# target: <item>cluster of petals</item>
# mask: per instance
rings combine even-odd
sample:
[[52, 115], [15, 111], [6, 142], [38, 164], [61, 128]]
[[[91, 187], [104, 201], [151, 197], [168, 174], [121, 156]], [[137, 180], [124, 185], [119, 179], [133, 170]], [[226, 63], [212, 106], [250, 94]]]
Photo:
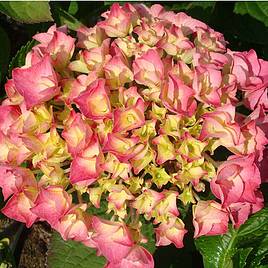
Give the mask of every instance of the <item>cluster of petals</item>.
[[[185, 14], [168, 11], [158, 4], [148, 7], [142, 4], [123, 4], [114, 3], [110, 10], [101, 15], [104, 19], [91, 28], [82, 25], [78, 30], [76, 38], [72, 37], [65, 26], [59, 27], [52, 25], [46, 33], [38, 33], [33, 38], [38, 42], [26, 56], [25, 65], [14, 69], [5, 86], [7, 98], [2, 101], [0, 108], [0, 185], [6, 204], [2, 211], [6, 216], [24, 223], [29, 227], [36, 221], [46, 221], [66, 239], [73, 239], [93, 248], [107, 259], [106, 268], [141, 267], [154, 268], [153, 256], [142, 246], [148, 240], [141, 232], [141, 224], [153, 224], [157, 247], [173, 244], [178, 248], [183, 247], [183, 239], [187, 232], [178, 207], [192, 204], [194, 237], [223, 234], [228, 231], [229, 221], [237, 228], [246, 221], [249, 215], [263, 208], [263, 198], [259, 188], [261, 183], [267, 181], [268, 107], [267, 89], [268, 85], [268, 62], [258, 58], [255, 51], [241, 52], [229, 50], [222, 34], [211, 29], [208, 25]], [[91, 214], [91, 208], [98, 209], [103, 206], [107, 208], [106, 219]], [[223, 148], [228, 151], [229, 157], [221, 163], [217, 162], [217, 152]], [[212, 200], [202, 200], [197, 194], [210, 190], [216, 197]], [[238, 111], [247, 111], [246, 116]]]

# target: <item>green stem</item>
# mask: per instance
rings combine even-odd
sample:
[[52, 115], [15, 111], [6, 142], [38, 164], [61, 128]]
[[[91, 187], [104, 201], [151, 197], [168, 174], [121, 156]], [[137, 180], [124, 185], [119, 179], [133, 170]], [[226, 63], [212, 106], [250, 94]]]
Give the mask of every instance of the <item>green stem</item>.
[[203, 154], [203, 155], [206, 160], [214, 165], [214, 167], [218, 168], [222, 163], [222, 161], [215, 161], [211, 156], [206, 153]]

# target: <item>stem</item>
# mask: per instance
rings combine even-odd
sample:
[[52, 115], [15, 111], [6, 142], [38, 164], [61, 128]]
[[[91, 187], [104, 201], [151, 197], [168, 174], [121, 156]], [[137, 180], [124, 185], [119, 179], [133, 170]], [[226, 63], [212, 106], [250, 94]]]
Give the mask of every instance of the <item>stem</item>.
[[198, 195], [195, 191], [193, 191], [193, 194], [194, 198], [198, 201], [196, 202], [200, 201], [200, 197]]
[[33, 170], [33, 172], [32, 170], [33, 174], [37, 175], [35, 174], [43, 174], [43, 173], [39, 168], [38, 170]]
[[231, 238], [228, 242], [228, 245], [225, 251], [223, 251], [222, 261], [222, 265], [219, 267], [223, 267], [221, 268], [227, 267], [227, 263], [228, 265], [229, 263], [228, 267], [233, 267], [230, 264], [232, 264], [231, 256], [232, 252], [232, 249], [236, 242], [237, 235], [237, 231], [233, 228], [231, 226], [231, 229], [229, 231], [229, 237], [231, 234]]
[[68, 168], [64, 170], [64, 173], [69, 173], [70, 172], [70, 168]]
[[217, 168], [221, 165], [222, 161], [215, 161], [211, 156], [206, 153], [203, 154], [205, 159], [209, 162], [210, 162]]
[[236, 102], [236, 106], [241, 106], [245, 104], [241, 101], [237, 103]]
[[130, 214], [131, 220], [131, 224], [133, 227], [137, 225], [139, 221], [139, 215], [136, 210], [137, 209], [135, 209], [132, 207], [130, 207]]
[[61, 163], [60, 162], [60, 167], [66, 166], [70, 164], [70, 160], [67, 160], [65, 161]]
[[144, 171], [142, 175], [139, 177], [142, 179], [146, 176], [147, 172]]
[[68, 190], [67, 193], [71, 194], [72, 193], [77, 190], [74, 188], [72, 188]]
[[139, 216], [140, 216], [138, 212], [136, 211], [135, 215], [134, 222], [135, 225], [139, 223]]
[[133, 208], [134, 207], [130, 207], [130, 213], [131, 223], [133, 223], [134, 222], [135, 212]]
[[77, 195], [79, 204], [83, 204], [83, 202], [81, 194], [77, 191]]

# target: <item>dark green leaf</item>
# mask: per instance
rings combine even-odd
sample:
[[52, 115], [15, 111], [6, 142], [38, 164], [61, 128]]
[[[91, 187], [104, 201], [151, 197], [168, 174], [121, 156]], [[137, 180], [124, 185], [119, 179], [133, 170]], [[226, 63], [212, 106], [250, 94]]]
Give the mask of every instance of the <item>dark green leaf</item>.
[[15, 267], [15, 260], [13, 255], [10, 249], [9, 244], [10, 243], [8, 238], [1, 238], [0, 243], [0, 267]]
[[250, 263], [249, 268], [253, 268], [258, 267], [260, 266], [261, 262], [264, 258], [268, 256], [268, 236], [265, 236], [264, 238], [259, 245], [254, 251], [251, 257], [251, 259]]
[[78, 5], [77, 1], [71, 1], [68, 9], [68, 13], [72, 15], [75, 15], [77, 12], [79, 8]]
[[32, 40], [28, 42], [27, 41], [26, 45], [22, 46], [18, 52], [16, 54], [11, 61], [9, 65], [9, 75], [11, 76], [12, 69], [14, 69], [16, 67], [20, 67], [24, 65], [25, 63], [25, 58], [27, 54], [35, 44], [37, 42], [34, 40]]
[[213, 8], [214, 8], [215, 4], [215, 2], [213, 1], [205, 1], [199, 2], [201, 1], [197, 1], [193, 2], [178, 2], [172, 5], [170, 9], [170, 10], [177, 11], [189, 10], [197, 7], [201, 7], [202, 9]]
[[196, 246], [202, 255], [205, 268], [222, 268], [235, 267], [239, 268], [248, 267], [252, 268], [259, 267], [264, 259], [268, 257], [268, 208], [265, 208], [253, 215], [237, 230], [231, 229], [227, 234], [218, 236], [202, 236], [195, 241]]
[[61, 238], [59, 234], [53, 233], [48, 254], [48, 267], [51, 268], [89, 268], [87, 267], [94, 268], [103, 268], [105, 263], [105, 259], [96, 255], [96, 251], [86, 246], [79, 242], [73, 241], [65, 241]]
[[20, 1], [22, 2], [16, 1], [8, 1], [4, 2], [0, 2], [0, 12], [1, 12], [7, 15], [13, 19], [24, 23], [37, 23], [42, 22], [53, 21], [50, 10], [49, 3], [48, 1]]
[[203, 236], [199, 238], [195, 241], [196, 246], [202, 255], [205, 268], [227, 268], [232, 267], [232, 257], [234, 254], [236, 249], [234, 244], [236, 236], [236, 231], [233, 230], [225, 235], [217, 236]]
[[108, 204], [106, 200], [104, 199], [102, 199], [100, 203], [100, 208], [97, 208], [93, 206], [93, 205], [87, 208], [87, 213], [90, 213], [88, 214], [98, 216], [104, 219], [110, 220], [111, 216], [111, 214], [106, 214], [106, 212], [108, 209]]
[[254, 18], [264, 23], [266, 27], [267, 25], [268, 27], [268, 6], [266, 2], [262, 2], [254, 1], [252, 2], [237, 2], [235, 5], [234, 11], [235, 13], [243, 15], [248, 14]]
[[236, 253], [233, 258], [233, 261], [234, 267], [240, 268], [244, 268], [246, 264], [246, 260], [248, 256], [252, 250], [254, 248], [250, 247], [252, 248], [247, 248], [243, 249], [245, 248], [238, 249]]
[[241, 226], [238, 231], [237, 242], [240, 246], [245, 246], [251, 243], [257, 242], [259, 239], [263, 239], [266, 234], [267, 236], [268, 232], [268, 208], [265, 208], [253, 215], [242, 225]]
[[[0, 84], [5, 75], [8, 65], [10, 50], [10, 42], [8, 36], [2, 27], [0, 27], [0, 41], [1, 45], [0, 54]], [[0, 95], [2, 95], [1, 93]]]
[[[97, 21], [99, 21], [101, 18], [101, 14], [109, 9], [109, 7], [105, 6], [103, 1], [79, 1], [77, 2], [79, 7], [77, 14], [76, 12], [76, 17], [78, 17], [81, 22], [89, 27], [96, 25]], [[120, 2], [120, 6], [122, 3], [123, 2]]]
[[209, 20], [209, 25], [213, 28], [220, 32], [224, 33], [225, 38], [229, 43], [228, 47], [233, 50], [238, 51], [246, 51], [254, 48], [260, 58], [264, 58], [268, 59], [268, 53], [265, 52], [264, 48], [266, 48], [268, 44], [268, 28], [261, 22], [255, 19], [249, 15], [238, 15], [233, 12], [234, 8], [234, 2], [217, 2]]
[[58, 3], [54, 3], [53, 10], [52, 8], [53, 17], [57, 23], [57, 24], [62, 25], [67, 25], [69, 29], [73, 30], [77, 30], [82, 24], [82, 23], [66, 11], [61, 8], [56, 4]]
[[189, 15], [197, 19], [199, 19], [207, 23], [209, 22], [211, 16], [215, 6], [215, 2], [213, 1], [204, 1], [188, 2], [185, 1], [181, 2], [177, 2], [170, 7], [168, 8], [171, 10], [177, 12], [181, 12], [179, 11], [185, 12]]
[[149, 222], [145, 222], [144, 220], [141, 230], [142, 233], [148, 241], [144, 244], [140, 244], [144, 247], [152, 254], [154, 253], [156, 248], [155, 244], [155, 240], [154, 233], [153, 224]]

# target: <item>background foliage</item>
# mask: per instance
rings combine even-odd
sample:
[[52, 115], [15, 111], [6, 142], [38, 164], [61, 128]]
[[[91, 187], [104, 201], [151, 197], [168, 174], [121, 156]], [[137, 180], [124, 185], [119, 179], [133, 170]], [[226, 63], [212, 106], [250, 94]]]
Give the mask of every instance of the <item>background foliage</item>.
[[[179, 250], [172, 246], [155, 249], [153, 237], [152, 226], [143, 229], [144, 234], [149, 238], [148, 249], [154, 253], [156, 268], [195, 267], [202, 267], [202, 256], [204, 268], [268, 268], [268, 209], [266, 208], [253, 216], [238, 230], [230, 229], [226, 235], [200, 238], [194, 242], [192, 238], [193, 230], [189, 231], [185, 239], [185, 247]], [[35, 33], [44, 31], [55, 22], [59, 25], [67, 24], [71, 31], [75, 30], [82, 24], [93, 26], [100, 18], [100, 14], [109, 8], [112, 2], [78, 2], [74, 1], [58, 2], [37, 1], [31, 2], [15, 2], [0, 2], [0, 82], [1, 86], [0, 97], [4, 96], [3, 86], [14, 67], [24, 65], [25, 56], [34, 44], [31, 38]], [[229, 49], [242, 51], [252, 49], [256, 50], [259, 57], [268, 60], [268, 2], [181, 2], [161, 2], [166, 8], [176, 12], [183, 11], [189, 15], [205, 22], [217, 31], [222, 32], [229, 43]], [[85, 268], [90, 264], [92, 268], [103, 267], [104, 259], [95, 255], [95, 251], [73, 241], [65, 242], [57, 234], [53, 234], [49, 251], [48, 266], [53, 268], [62, 267], [74, 267]], [[12, 232], [2, 232], [0, 236], [0, 264], [5, 262], [15, 266], [15, 262], [11, 256], [14, 252], [14, 241], [18, 241], [18, 225]], [[184, 220], [191, 227], [191, 217], [189, 212]], [[1, 239], [9, 236], [12, 246], [12, 250], [8, 241]], [[149, 5], [158, 2], [145, 2]], [[263, 190], [265, 195], [267, 203], [267, 196]]]

